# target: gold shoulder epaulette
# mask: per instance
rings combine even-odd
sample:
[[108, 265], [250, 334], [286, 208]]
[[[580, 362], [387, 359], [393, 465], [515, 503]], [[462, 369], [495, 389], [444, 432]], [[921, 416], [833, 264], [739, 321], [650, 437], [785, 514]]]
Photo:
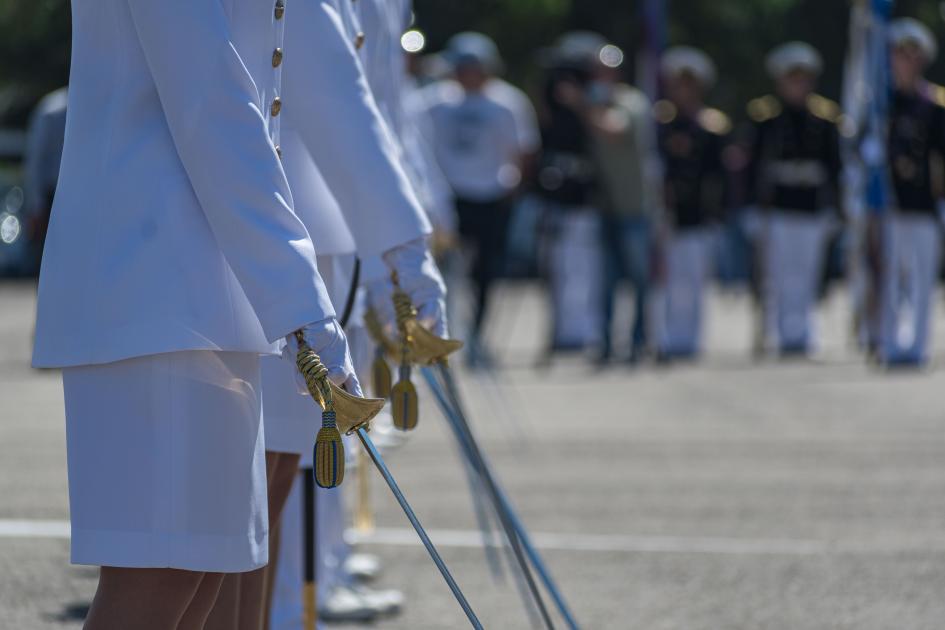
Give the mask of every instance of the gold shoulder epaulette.
[[677, 108], [671, 101], [663, 99], [655, 102], [652, 107], [653, 116], [660, 124], [668, 124], [674, 121], [677, 115]]
[[747, 106], [747, 112], [750, 119], [756, 122], [760, 123], [775, 117], [781, 113], [782, 109], [781, 105], [777, 98], [771, 95], [766, 95], [750, 101]]
[[807, 106], [810, 113], [817, 117], [832, 123], [839, 123], [842, 113], [839, 104], [829, 99], [818, 94], [811, 94], [807, 99]]
[[732, 128], [732, 123], [730, 118], [722, 111], [714, 108], [703, 108], [700, 112], [698, 117], [699, 123], [705, 131], [718, 135], [725, 135], [731, 132]]
[[932, 102], [941, 107], [945, 107], [945, 86], [940, 85], [929, 82], [927, 88], [928, 97]]

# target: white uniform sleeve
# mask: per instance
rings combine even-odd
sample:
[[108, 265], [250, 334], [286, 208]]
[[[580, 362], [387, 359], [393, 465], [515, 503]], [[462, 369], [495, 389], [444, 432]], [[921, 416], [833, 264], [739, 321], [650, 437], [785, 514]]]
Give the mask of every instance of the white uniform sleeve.
[[314, 247], [306, 229], [294, 213], [285, 176], [271, 142], [255, 85], [230, 37], [228, 19], [220, 2], [199, 0], [128, 0], [128, 5], [172, 135], [181, 160], [216, 239], [254, 309], [269, 340], [274, 341], [305, 324], [335, 315], [316, 267]]
[[341, 18], [328, 1], [307, 1], [293, 4], [293, 18], [287, 25], [286, 48], [288, 52], [283, 76], [286, 108], [293, 108], [293, 123], [341, 206], [362, 257], [376, 255], [426, 235], [432, 231], [409, 180], [399, 162], [398, 146], [376, 105], [355, 50], [345, 36]]

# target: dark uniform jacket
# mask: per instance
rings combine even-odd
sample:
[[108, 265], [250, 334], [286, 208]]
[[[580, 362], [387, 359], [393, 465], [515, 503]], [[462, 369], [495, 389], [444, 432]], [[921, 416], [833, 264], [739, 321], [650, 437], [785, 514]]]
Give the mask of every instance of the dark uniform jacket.
[[695, 117], [677, 114], [672, 104], [662, 101], [656, 105], [658, 125], [658, 144], [664, 168], [664, 180], [666, 208], [676, 228], [683, 229], [702, 226], [712, 220], [721, 218], [724, 205], [726, 177], [722, 159], [722, 153], [731, 125], [729, 120], [721, 111], [705, 108]]
[[915, 93], [895, 92], [890, 103], [889, 136], [888, 152], [890, 169], [895, 195], [895, 205], [901, 212], [931, 214], [936, 212], [935, 199], [943, 194], [941, 187], [945, 179], [943, 163], [945, 150], [945, 88], [927, 84]]
[[810, 95], [805, 107], [790, 107], [771, 95], [756, 99], [749, 104], [749, 114], [754, 122], [754, 139], [747, 176], [748, 202], [762, 207], [807, 214], [817, 213], [826, 208], [836, 208], [839, 202], [839, 179], [841, 167], [838, 126], [840, 111], [836, 104], [818, 95]]

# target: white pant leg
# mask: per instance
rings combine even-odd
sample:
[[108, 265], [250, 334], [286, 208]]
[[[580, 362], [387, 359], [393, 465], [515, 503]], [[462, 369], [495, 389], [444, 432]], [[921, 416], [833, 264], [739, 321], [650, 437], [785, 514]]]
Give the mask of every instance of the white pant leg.
[[774, 213], [770, 233], [770, 246], [771, 250], [769, 276], [773, 285], [768, 289], [774, 291], [778, 340], [781, 349], [812, 349], [816, 343], [813, 319], [819, 281], [825, 255], [825, 241], [827, 233], [827, 222], [822, 217], [799, 214]]
[[567, 212], [559, 218], [558, 235], [551, 251], [550, 269], [552, 277], [552, 298], [555, 311], [554, 324], [554, 339], [556, 347], [567, 348], [582, 348], [599, 342], [602, 317], [600, 303], [601, 272], [600, 231], [599, 218], [594, 212]]
[[303, 500], [301, 479], [297, 479], [289, 496], [280, 523], [280, 546], [273, 595], [273, 602], [270, 614], [270, 630], [302, 630], [303, 618], [303, 603], [302, 594], [304, 565], [302, 540], [303, 536], [302, 506]]
[[921, 362], [927, 360], [932, 304], [931, 299], [936, 285], [941, 246], [938, 225], [933, 217], [909, 215], [898, 215], [888, 219], [884, 228], [883, 328], [882, 356], [885, 361]]
[[762, 281], [763, 321], [765, 345], [769, 348], [774, 345], [778, 337], [778, 310], [780, 302], [779, 288], [781, 284], [781, 277], [782, 269], [781, 260], [784, 256], [781, 252], [783, 239], [782, 219], [779, 214], [771, 212], [760, 221], [760, 242], [763, 250], [761, 256], [764, 262], [764, 268], [762, 272]]
[[344, 564], [351, 552], [350, 547], [344, 540], [344, 534], [346, 518], [342, 489], [329, 489], [316, 488], [317, 512], [316, 520], [318, 541], [317, 554], [317, 562], [319, 598], [323, 599], [337, 586], [345, 582], [345, 576], [342, 569]]
[[898, 353], [900, 286], [900, 229], [897, 221], [891, 217], [884, 217], [882, 225], [882, 268], [881, 317], [881, 356], [884, 361], [896, 360]]
[[[279, 555], [270, 621], [271, 630], [301, 630], [303, 621], [304, 543], [304, 500], [302, 475], [309, 473], [302, 472], [290, 495], [280, 524], [281, 534]], [[342, 494], [341, 489], [329, 490], [316, 488], [316, 572], [318, 601], [324, 601], [335, 587], [344, 582], [345, 578], [342, 568], [350, 552], [349, 547], [344, 541], [344, 513], [341, 500]]]
[[925, 362], [928, 358], [931, 336], [931, 320], [934, 309], [933, 297], [937, 283], [940, 260], [941, 244], [939, 226], [933, 217], [916, 217], [911, 228], [911, 239], [915, 244], [915, 255], [916, 259], [914, 288], [915, 302], [915, 336], [912, 354], [918, 361]]
[[671, 355], [693, 355], [700, 351], [702, 315], [705, 281], [708, 273], [711, 238], [708, 229], [691, 229], [676, 235], [670, 240], [667, 255], [667, 272], [662, 351]]

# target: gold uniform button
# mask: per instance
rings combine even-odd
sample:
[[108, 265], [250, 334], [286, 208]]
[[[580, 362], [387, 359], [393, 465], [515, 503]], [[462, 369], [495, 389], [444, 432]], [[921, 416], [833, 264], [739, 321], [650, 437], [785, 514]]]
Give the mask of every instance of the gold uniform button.
[[365, 42], [366, 38], [365, 34], [363, 32], [359, 32], [356, 37], [354, 42], [356, 49], [360, 50], [363, 46]]
[[283, 18], [285, 11], [285, 0], [276, 0], [274, 12], [274, 15], [277, 20], [279, 20]]
[[284, 54], [282, 48], [277, 48], [273, 51], [272, 60], [272, 65], [275, 69], [280, 66], [283, 60]]
[[271, 105], [270, 112], [273, 117], [278, 116], [281, 111], [282, 106], [282, 102], [280, 98], [276, 97], [273, 101]]

